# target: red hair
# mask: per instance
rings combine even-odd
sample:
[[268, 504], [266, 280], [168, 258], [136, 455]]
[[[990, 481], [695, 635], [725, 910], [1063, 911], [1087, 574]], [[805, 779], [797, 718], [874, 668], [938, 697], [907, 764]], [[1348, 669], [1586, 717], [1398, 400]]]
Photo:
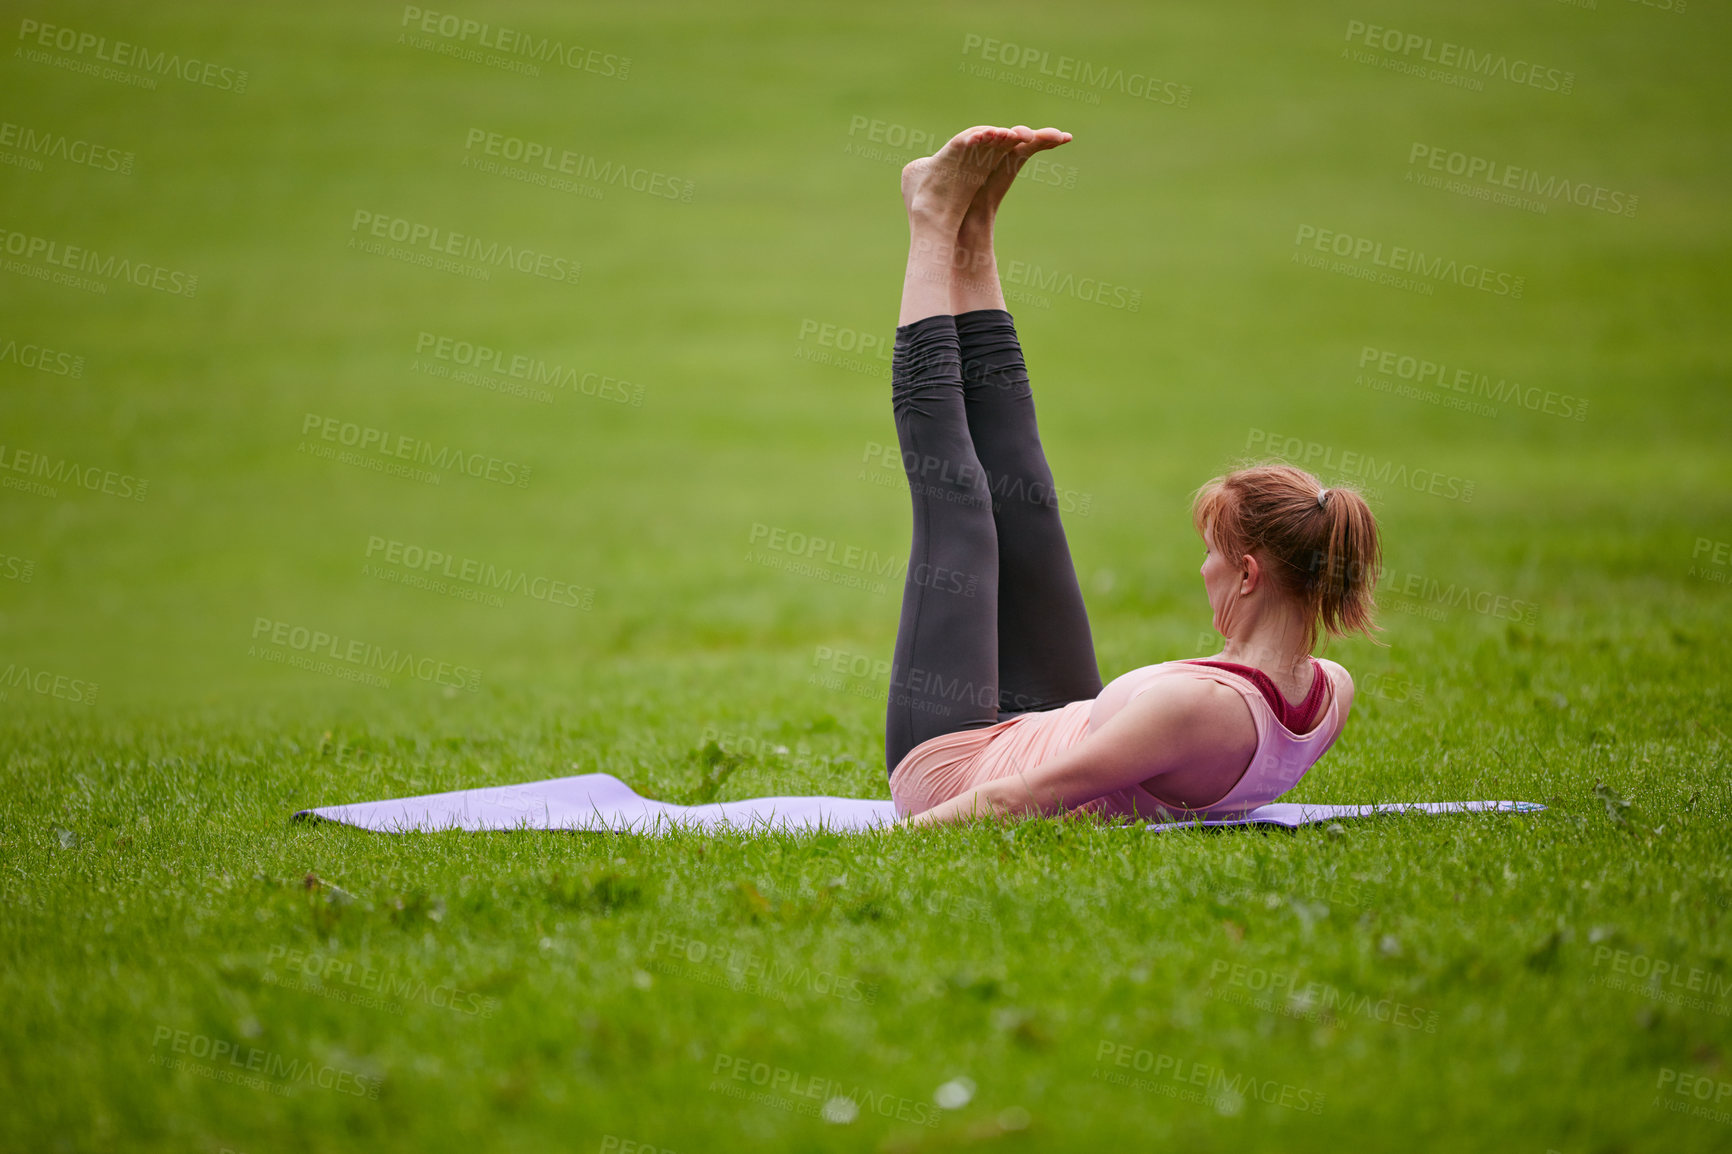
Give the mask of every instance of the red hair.
[[1207, 482], [1193, 496], [1192, 517], [1198, 533], [1209, 528], [1216, 550], [1233, 559], [1249, 553], [1258, 558], [1275, 588], [1298, 601], [1306, 613], [1309, 649], [1315, 647], [1319, 624], [1332, 637], [1358, 631], [1375, 640], [1373, 592], [1380, 567], [1380, 550], [1375, 519], [1358, 491], [1325, 486], [1309, 472], [1281, 462], [1246, 467]]

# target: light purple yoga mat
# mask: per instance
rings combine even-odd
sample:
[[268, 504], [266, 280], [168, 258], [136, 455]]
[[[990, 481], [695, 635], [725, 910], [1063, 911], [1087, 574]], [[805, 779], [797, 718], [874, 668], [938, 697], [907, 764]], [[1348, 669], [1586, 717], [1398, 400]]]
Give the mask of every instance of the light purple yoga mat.
[[[803, 831], [860, 831], [893, 823], [898, 817], [891, 801], [821, 796], [770, 797], [688, 806], [645, 799], [610, 774], [594, 773], [515, 785], [454, 791], [407, 798], [321, 807], [296, 812], [298, 819], [320, 818], [379, 832], [540, 829], [664, 833], [676, 826], [704, 829]], [[1360, 805], [1319, 805], [1279, 803], [1258, 807], [1243, 818], [1157, 824], [1134, 827], [1156, 832], [1203, 825], [1273, 824], [1291, 828], [1306, 824], [1386, 813], [1529, 812], [1546, 809], [1542, 804], [1514, 801], [1465, 801]]]

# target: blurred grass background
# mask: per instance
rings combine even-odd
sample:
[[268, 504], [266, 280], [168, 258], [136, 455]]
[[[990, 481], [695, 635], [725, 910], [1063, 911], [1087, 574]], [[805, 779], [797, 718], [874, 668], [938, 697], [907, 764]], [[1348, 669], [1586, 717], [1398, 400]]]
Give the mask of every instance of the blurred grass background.
[[[768, 573], [743, 561], [753, 522], [791, 528], [894, 555], [906, 546], [905, 496], [854, 482], [868, 444], [893, 441], [883, 380], [794, 358], [808, 320], [889, 337], [905, 242], [894, 161], [857, 156], [856, 117], [935, 132], [978, 122], [1057, 123], [1078, 136], [1054, 161], [1075, 167], [1074, 188], [1026, 184], [1006, 211], [1004, 257], [1141, 291], [1136, 313], [1049, 294], [1050, 308], [1017, 306], [1059, 482], [1095, 499], [1070, 530], [1112, 670], [1207, 628], [1184, 505], [1190, 488], [1244, 454], [1250, 429], [1268, 430], [1477, 481], [1471, 506], [1395, 490], [1381, 505], [1391, 566], [1540, 600], [1552, 618], [1603, 607], [1621, 556], [1651, 557], [1641, 603], [1686, 593], [1694, 538], [1727, 536], [1725, 420], [1724, 127], [1716, 123], [1713, 13], [1534, 5], [1518, 11], [1417, 8], [1390, 22], [1576, 72], [1568, 97], [1496, 81], [1475, 93], [1339, 59], [1353, 7], [1224, 20], [1182, 11], [932, 16], [686, 7], [512, 10], [515, 25], [633, 58], [625, 81], [579, 72], [525, 77], [399, 45], [399, 8], [309, 9], [223, 20], [192, 6], [129, 24], [123, 12], [70, 7], [57, 22], [251, 68], [245, 94], [168, 81], [150, 94], [13, 58], [3, 81], [17, 121], [136, 152], [130, 177], [50, 161], [43, 173], [7, 170], [10, 228], [198, 273], [192, 300], [118, 284], [100, 298], [9, 275], [5, 315], [18, 336], [87, 356], [81, 380], [8, 369], [9, 441], [151, 480], [146, 501], [5, 494], [9, 539], [39, 566], [28, 587], [8, 589], [7, 652], [99, 679], [107, 700], [249, 695], [305, 681], [244, 658], [254, 617], [290, 619], [450, 654], [507, 686], [607, 656], [847, 642], [888, 650], [895, 604]], [[369, 536], [414, 542], [595, 588], [592, 612], [467, 605], [359, 578]], [[525, 490], [450, 478], [435, 488], [296, 455], [309, 411], [531, 464]], [[1442, 283], [1429, 298], [1291, 264], [1294, 236], [1305, 223], [1478, 262], [1528, 278], [1520, 301]], [[498, 270], [486, 284], [347, 250], [357, 209], [581, 259], [572, 287]], [[1492, 420], [1354, 386], [1360, 348], [1395, 349], [1590, 401], [1583, 423], [1506, 407]], [[551, 407], [408, 371], [423, 330], [642, 384], [641, 409], [567, 393]], [[1106, 92], [1097, 107], [958, 72], [970, 33], [1152, 73], [1192, 87], [1184, 109]], [[1544, 216], [1403, 183], [1415, 141], [1640, 196], [1633, 218], [1553, 202]], [[689, 205], [611, 186], [599, 202], [463, 168], [469, 129], [498, 132], [692, 182]]]

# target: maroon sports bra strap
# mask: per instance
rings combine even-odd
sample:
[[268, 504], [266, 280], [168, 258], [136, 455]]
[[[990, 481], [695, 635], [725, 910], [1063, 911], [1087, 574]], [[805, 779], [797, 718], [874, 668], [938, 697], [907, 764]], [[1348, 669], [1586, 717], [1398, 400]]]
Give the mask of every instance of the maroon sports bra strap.
[[1296, 706], [1287, 702], [1268, 675], [1262, 671], [1242, 664], [1201, 659], [1189, 659], [1185, 663], [1222, 669], [1236, 674], [1251, 682], [1260, 692], [1281, 724], [1291, 732], [1302, 733], [1310, 731], [1320, 710], [1327, 687], [1327, 678], [1316, 658], [1310, 658], [1314, 673], [1313, 680], [1304, 700]]

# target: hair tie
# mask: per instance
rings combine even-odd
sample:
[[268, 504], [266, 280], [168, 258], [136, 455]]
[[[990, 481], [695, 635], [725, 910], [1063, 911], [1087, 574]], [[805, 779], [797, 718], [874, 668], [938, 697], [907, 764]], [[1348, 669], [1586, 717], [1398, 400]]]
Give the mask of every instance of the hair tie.
[[1326, 487], [1325, 489], [1320, 489], [1317, 498], [1317, 503], [1320, 508], [1325, 506], [1326, 497], [1329, 491]]

